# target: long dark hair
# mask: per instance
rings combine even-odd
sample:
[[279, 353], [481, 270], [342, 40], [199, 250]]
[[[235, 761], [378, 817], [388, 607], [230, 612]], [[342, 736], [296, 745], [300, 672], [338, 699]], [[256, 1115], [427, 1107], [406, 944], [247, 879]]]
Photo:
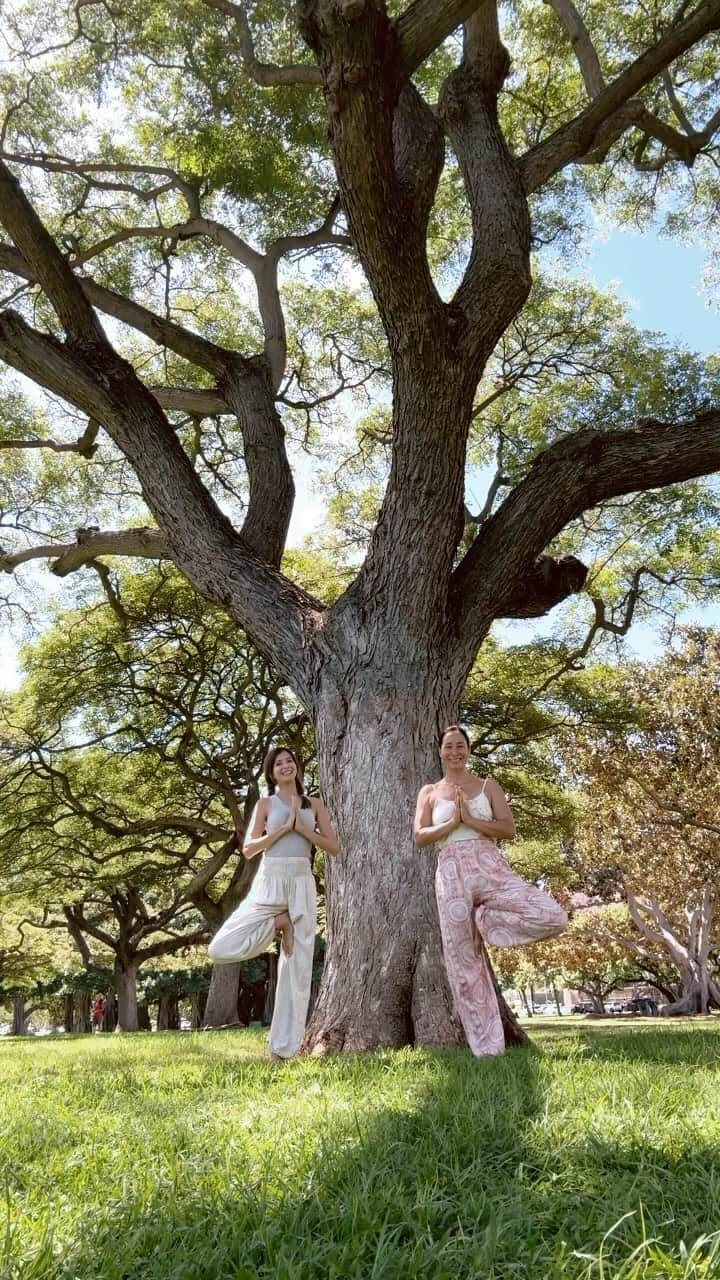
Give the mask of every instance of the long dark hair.
[[276, 790], [276, 783], [273, 776], [273, 772], [276, 760], [279, 754], [286, 753], [290, 755], [295, 764], [297, 772], [294, 782], [297, 792], [301, 799], [301, 808], [312, 807], [310, 801], [304, 791], [302, 783], [303, 771], [299, 760], [296, 754], [290, 747], [279, 745], [270, 750], [266, 756], [263, 766], [263, 773], [268, 789], [268, 794], [273, 795]]

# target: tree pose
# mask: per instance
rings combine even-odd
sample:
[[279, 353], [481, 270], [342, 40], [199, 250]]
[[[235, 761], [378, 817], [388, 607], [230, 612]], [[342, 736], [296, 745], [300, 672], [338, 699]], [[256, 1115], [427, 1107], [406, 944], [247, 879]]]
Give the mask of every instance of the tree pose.
[[448, 726], [440, 737], [440, 751], [443, 773], [441, 781], [424, 786], [418, 796], [414, 832], [417, 846], [436, 843], [440, 846], [436, 878], [436, 891], [445, 963], [455, 1004], [473, 1054], [479, 1056], [503, 1053], [505, 1038], [494, 988], [482, 942], [502, 947], [532, 942], [560, 933], [567, 924], [567, 914], [550, 895], [513, 873], [494, 840], [514, 838], [515, 822], [503, 791], [491, 777], [481, 781], [468, 771], [469, 738], [460, 726]]
[[277, 932], [282, 940], [274, 1010], [270, 1033], [270, 1055], [278, 1060], [291, 1057], [298, 1051], [303, 1037], [311, 985], [314, 944], [317, 922], [316, 890], [309, 857], [314, 844], [335, 855], [338, 843], [322, 800], [304, 795], [299, 763], [292, 749], [277, 746], [268, 753], [263, 767], [269, 795], [258, 801], [242, 853], [249, 859], [262, 854], [262, 862], [247, 898], [226, 920], [210, 944], [209, 955], [214, 964], [231, 963], [252, 958], [267, 950]]

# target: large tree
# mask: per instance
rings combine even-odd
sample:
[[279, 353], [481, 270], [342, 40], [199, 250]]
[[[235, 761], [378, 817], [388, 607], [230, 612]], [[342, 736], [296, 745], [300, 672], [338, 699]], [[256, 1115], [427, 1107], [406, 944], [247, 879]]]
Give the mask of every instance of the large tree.
[[[8, 82], [0, 184], [0, 216], [9, 238], [0, 255], [20, 304], [0, 316], [0, 359], [88, 418], [72, 437], [6, 436], [5, 445], [61, 449], [92, 457], [101, 428], [131, 467], [155, 526], [85, 530], [61, 545], [28, 541], [4, 560], [5, 568], [45, 555], [61, 574], [113, 554], [171, 558], [202, 593], [226, 608], [293, 687], [314, 722], [322, 786], [340, 833], [341, 853], [327, 877], [328, 953], [308, 1041], [317, 1050], [450, 1041], [457, 1037], [443, 974], [430, 858], [416, 854], [410, 836], [414, 792], [436, 770], [435, 731], [457, 714], [467, 674], [495, 619], [542, 615], [583, 585], [586, 569], [577, 558], [547, 554], [562, 531], [599, 503], [710, 473], [720, 465], [720, 410], [678, 399], [664, 421], [603, 419], [575, 430], [565, 421], [533, 437], [468, 532], [464, 499], [466, 452], [482, 371], [530, 294], [532, 225], [540, 242], [565, 219], [557, 193], [587, 189], [575, 166], [607, 161], [613, 180], [630, 199], [643, 181], [662, 186], [696, 163], [701, 194], [713, 191], [720, 0], [673, 7], [661, 0], [612, 13], [593, 6], [586, 22], [571, 0], [497, 10], [495, 0], [415, 0], [404, 7], [377, 0], [304, 0], [294, 7], [208, 0], [190, 5], [130, 6], [122, 17], [100, 5], [12, 15], [18, 74]], [[391, 462], [377, 520], [357, 576], [330, 607], [279, 570], [295, 493], [281, 417], [321, 403], [333, 370], [342, 389], [384, 367], [389, 371]], [[349, 255], [365, 273], [386, 345], [379, 357], [354, 308], [328, 321], [322, 341], [305, 341], [305, 318], [279, 273], [284, 257], [316, 251]], [[237, 528], [238, 493], [227, 482], [222, 449], [239, 450], [230, 422], [239, 428], [247, 480], [245, 518]], [[80, 88], [105, 105], [101, 119], [79, 118], [71, 103]], [[236, 280], [242, 268], [254, 282], [258, 307], [252, 315]], [[436, 226], [452, 244], [443, 258], [431, 236]], [[313, 356], [324, 374], [303, 379]], [[317, 309], [333, 310], [316, 290]]]

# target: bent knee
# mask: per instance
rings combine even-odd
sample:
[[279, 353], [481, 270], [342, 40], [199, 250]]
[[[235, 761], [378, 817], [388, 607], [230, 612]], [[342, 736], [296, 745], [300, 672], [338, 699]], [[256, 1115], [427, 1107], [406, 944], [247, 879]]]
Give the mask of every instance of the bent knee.
[[216, 935], [209, 944], [208, 949], [208, 954], [212, 963], [216, 964], [226, 962], [230, 959], [226, 954], [222, 939], [220, 935]]

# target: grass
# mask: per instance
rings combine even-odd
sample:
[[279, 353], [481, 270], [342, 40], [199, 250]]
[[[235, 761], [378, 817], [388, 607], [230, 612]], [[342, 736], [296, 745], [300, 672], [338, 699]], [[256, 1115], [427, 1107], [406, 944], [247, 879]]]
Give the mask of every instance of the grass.
[[563, 1276], [585, 1280], [709, 1280], [720, 1275], [720, 1020], [677, 1024], [585, 1024], [535, 1019], [534, 1048], [479, 1062], [462, 1051], [407, 1051], [336, 1060], [301, 1060], [275, 1067], [264, 1060], [265, 1034], [258, 1031], [0, 1041], [0, 1275], [3, 1280], [378, 1280], [467, 1280], [544, 1280]]

